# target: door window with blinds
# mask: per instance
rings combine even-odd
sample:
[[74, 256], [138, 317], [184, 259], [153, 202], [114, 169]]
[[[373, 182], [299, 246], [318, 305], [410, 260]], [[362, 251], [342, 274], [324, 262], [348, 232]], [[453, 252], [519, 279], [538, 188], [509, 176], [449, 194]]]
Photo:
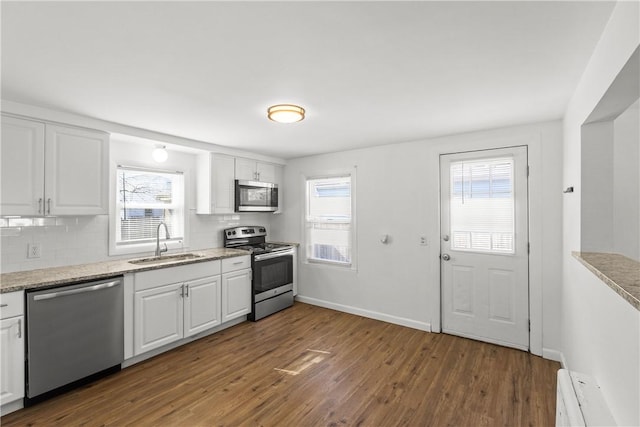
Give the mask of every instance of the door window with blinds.
[[507, 254], [514, 254], [514, 216], [515, 212], [513, 172], [514, 168], [513, 158], [506, 157], [479, 160], [455, 162], [450, 164], [450, 210], [451, 250]]
[[346, 266], [351, 266], [352, 262], [353, 234], [352, 207], [352, 179], [351, 175], [317, 178], [310, 178], [306, 180], [306, 255], [307, 261], [328, 263]]
[[[150, 244], [155, 244], [158, 225], [163, 222], [167, 225], [171, 241], [183, 241], [185, 227], [184, 200], [184, 175], [180, 172], [170, 172], [122, 167], [117, 167], [117, 188], [116, 207], [115, 236], [116, 246], [123, 247]], [[162, 227], [160, 237], [165, 243], [164, 227]]]

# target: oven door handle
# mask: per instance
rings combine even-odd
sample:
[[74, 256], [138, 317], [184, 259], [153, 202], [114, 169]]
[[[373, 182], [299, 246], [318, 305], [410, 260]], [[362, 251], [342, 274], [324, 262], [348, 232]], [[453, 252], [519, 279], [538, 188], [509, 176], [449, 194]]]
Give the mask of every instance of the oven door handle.
[[256, 261], [260, 261], [279, 257], [289, 255], [293, 255], [294, 253], [294, 249], [287, 249], [289, 250], [278, 251], [270, 253], [265, 254], [255, 255], [254, 260]]

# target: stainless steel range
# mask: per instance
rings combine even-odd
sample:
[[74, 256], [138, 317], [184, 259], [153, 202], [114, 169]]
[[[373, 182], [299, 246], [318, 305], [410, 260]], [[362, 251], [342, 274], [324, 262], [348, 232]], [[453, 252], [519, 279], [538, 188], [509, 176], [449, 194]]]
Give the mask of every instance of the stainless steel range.
[[228, 248], [244, 249], [250, 251], [252, 256], [252, 313], [248, 316], [249, 320], [256, 321], [276, 312], [293, 305], [293, 269], [294, 247], [290, 245], [266, 242], [266, 228], [259, 226], [242, 226], [224, 230], [224, 246]]

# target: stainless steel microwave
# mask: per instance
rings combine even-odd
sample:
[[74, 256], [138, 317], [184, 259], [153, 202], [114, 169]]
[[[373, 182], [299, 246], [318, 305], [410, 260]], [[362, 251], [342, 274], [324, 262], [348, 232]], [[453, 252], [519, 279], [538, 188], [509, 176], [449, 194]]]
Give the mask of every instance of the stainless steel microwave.
[[257, 181], [235, 180], [235, 212], [274, 212], [278, 210], [278, 188], [277, 184]]

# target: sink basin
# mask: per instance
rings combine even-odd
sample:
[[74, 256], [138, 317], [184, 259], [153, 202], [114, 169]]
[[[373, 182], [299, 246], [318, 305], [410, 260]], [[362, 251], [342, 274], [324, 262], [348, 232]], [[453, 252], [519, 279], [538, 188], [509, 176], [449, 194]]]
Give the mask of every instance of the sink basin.
[[155, 265], [172, 262], [182, 261], [195, 259], [203, 257], [203, 255], [191, 253], [184, 253], [182, 254], [170, 255], [139, 259], [129, 261], [129, 263], [137, 265]]

